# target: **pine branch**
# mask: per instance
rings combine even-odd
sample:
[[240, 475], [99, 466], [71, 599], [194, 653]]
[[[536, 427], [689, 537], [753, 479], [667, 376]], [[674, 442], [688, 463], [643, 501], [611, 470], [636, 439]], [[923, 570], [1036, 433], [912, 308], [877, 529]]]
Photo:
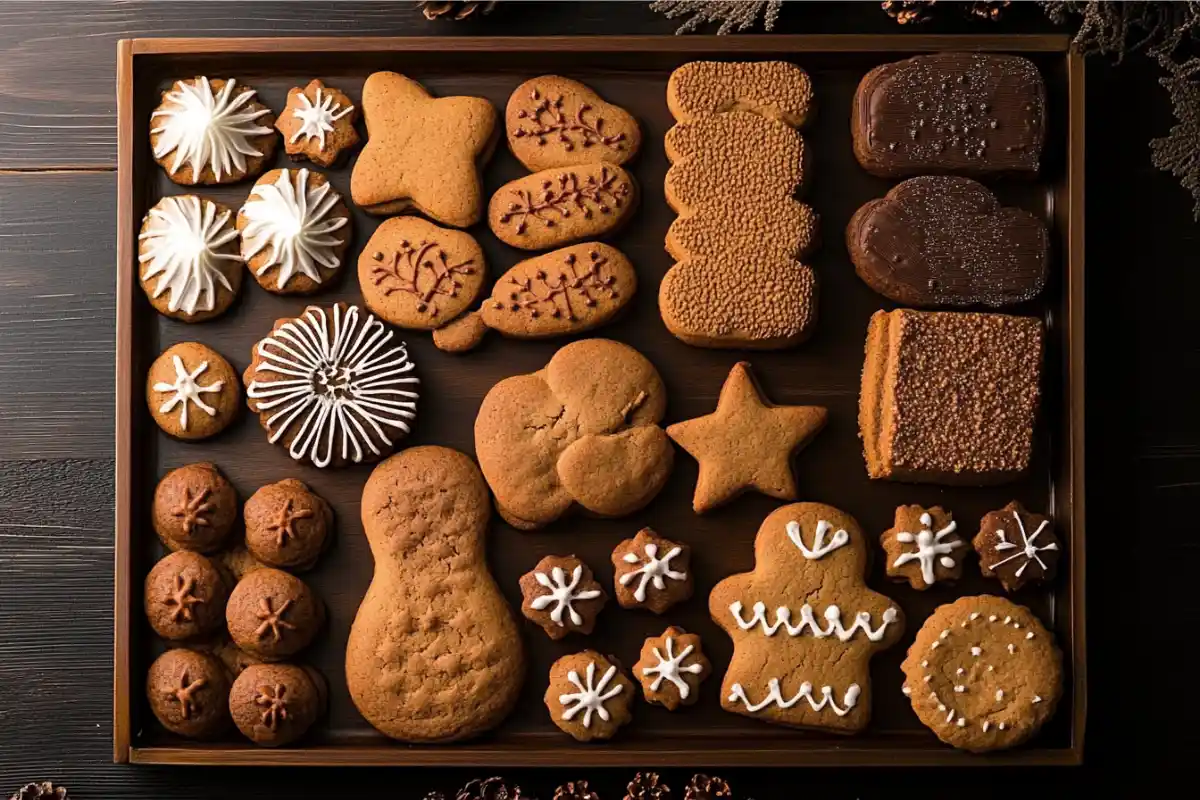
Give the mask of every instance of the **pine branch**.
[[742, 31], [755, 26], [761, 14], [765, 31], [772, 31], [783, 4], [782, 0], [656, 0], [649, 5], [651, 10], [668, 18], [689, 17], [674, 33], [681, 35], [695, 31], [705, 24], [721, 23], [716, 35], [725, 35], [735, 31]]

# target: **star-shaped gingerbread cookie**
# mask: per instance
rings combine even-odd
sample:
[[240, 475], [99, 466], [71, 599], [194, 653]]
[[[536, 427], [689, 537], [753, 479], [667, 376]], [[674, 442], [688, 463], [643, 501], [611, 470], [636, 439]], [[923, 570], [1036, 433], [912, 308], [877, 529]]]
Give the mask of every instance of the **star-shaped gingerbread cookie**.
[[434, 99], [420, 84], [395, 72], [380, 72], [369, 75], [362, 89], [362, 108], [369, 139], [355, 164], [351, 179], [351, 194], [355, 203], [372, 214], [397, 214], [414, 208], [437, 222], [464, 228], [479, 221], [483, 205], [479, 166], [491, 155], [497, 131], [497, 114], [492, 104], [483, 98], [459, 96]]
[[670, 425], [666, 434], [699, 462], [699, 475], [692, 506], [697, 513], [704, 513], [751, 489], [782, 500], [797, 500], [798, 496], [790, 459], [820, 431], [827, 419], [827, 409], [817, 406], [777, 406], [762, 398], [747, 362], [738, 362], [724, 383], [715, 413]]

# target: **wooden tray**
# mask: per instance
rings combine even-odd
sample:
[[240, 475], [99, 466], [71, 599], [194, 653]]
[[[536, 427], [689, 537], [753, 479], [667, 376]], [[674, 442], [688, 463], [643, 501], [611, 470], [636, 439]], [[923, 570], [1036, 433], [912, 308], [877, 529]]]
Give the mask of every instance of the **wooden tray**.
[[[725, 36], [721, 37], [161, 39], [121, 41], [118, 50], [119, 134], [117, 436], [114, 751], [116, 761], [210, 764], [382, 764], [703, 766], [1072, 764], [1081, 762], [1085, 714], [1083, 479], [1083, 65], [1060, 36], [885, 36]], [[522, 629], [531, 666], [519, 706], [498, 730], [470, 744], [406, 747], [381, 737], [356, 713], [344, 685], [343, 658], [348, 629], [373, 569], [359, 519], [360, 494], [370, 466], [328, 472], [296, 465], [248, 412], [216, 439], [195, 445], [173, 441], [158, 431], [146, 410], [143, 381], [152, 358], [173, 342], [194, 338], [213, 346], [242, 371], [256, 342], [278, 317], [300, 313], [306, 301], [269, 295], [249, 280], [232, 310], [216, 321], [190, 326], [155, 314], [136, 281], [136, 235], [144, 212], [163, 195], [195, 191], [238, 208], [252, 184], [190, 190], [173, 185], [151, 159], [148, 141], [149, 114], [173, 79], [201, 74], [244, 78], [278, 114], [290, 87], [320, 76], [357, 98], [366, 74], [386, 68], [413, 76], [438, 95], [481, 94], [502, 110], [512, 90], [528, 77], [553, 71], [583, 80], [636, 115], [644, 126], [644, 150], [632, 168], [645, 193], [639, 214], [612, 242], [635, 261], [643, 287], [628, 316], [599, 334], [635, 345], [660, 369], [669, 391], [668, 422], [708, 413], [731, 365], [747, 353], [694, 349], [669, 336], [658, 317], [655, 286], [672, 263], [662, 245], [672, 214], [663, 197], [663, 135], [673, 123], [664, 99], [670, 70], [697, 58], [788, 59], [810, 72], [821, 110], [806, 134], [815, 167], [806, 198], [820, 214], [825, 246], [811, 262], [821, 279], [820, 320], [814, 339], [793, 351], [749, 354], [770, 398], [779, 403], [826, 405], [831, 424], [796, 461], [804, 499], [824, 501], [854, 514], [871, 540], [891, 524], [894, 506], [902, 503], [943, 504], [970, 533], [982, 514], [1015, 498], [1032, 508], [1051, 508], [1065, 542], [1064, 567], [1052, 590], [1030, 590], [1018, 595], [1055, 631], [1069, 665], [1065, 696], [1056, 716], [1030, 745], [992, 757], [971, 756], [943, 746], [918, 721], [900, 691], [899, 661], [932, 608], [964, 594], [1001, 591], [971, 561], [959, 586], [919, 593], [886, 581], [878, 549], [868, 581], [901, 604], [909, 619], [906, 640], [873, 660], [874, 720], [866, 733], [847, 739], [769, 726], [720, 709], [718, 691], [732, 644], [707, 615], [706, 593], [721, 576], [753, 568], [752, 540], [761, 521], [778, 503], [753, 495], [702, 518], [689, 510], [696, 463], [682, 453], [666, 490], [643, 512], [618, 521], [570, 517], [538, 533], [520, 533], [495, 518], [489, 541], [490, 565], [510, 603], [520, 605], [517, 577], [547, 553], [577, 553], [611, 586], [610, 550], [645, 524], [693, 545], [697, 595], [663, 617], [608, 606], [593, 635], [554, 643], [530, 625]], [[849, 126], [851, 97], [861, 76], [879, 63], [939, 49], [1021, 52], [1039, 64], [1048, 87], [1050, 112], [1045, 167], [1037, 182], [993, 183], [1002, 200], [1045, 216], [1059, 245], [1051, 280], [1042, 298], [1016, 311], [1043, 316], [1049, 328], [1044, 397], [1032, 475], [1020, 482], [995, 488], [948, 488], [867, 481], [857, 432], [859, 376], [868, 317], [891, 304], [856, 278], [842, 243], [845, 224], [861, 203], [884, 194], [891, 183], [867, 175], [853, 159]], [[152, 488], [164, 471], [198, 459], [217, 462], [245, 498], [260, 485], [296, 475], [333, 503], [338, 519], [337, 544], [307, 578], [329, 607], [330, 624], [304, 658], [324, 671], [331, 683], [331, 712], [297, 748], [258, 749], [236, 735], [206, 745], [171, 736], [151, 716], [141, 688], [147, 667], [160, 648], [142, 615], [141, 581], [162, 550], [148, 522]], [[589, 646], [633, 664], [644, 636], [659, 634], [669, 622], [701, 634], [716, 669], [697, 706], [674, 714], [638, 701], [632, 723], [611, 743], [580, 745], [553, 727], [541, 699], [550, 662]], [[440, 444], [473, 453], [473, 420], [482, 397], [498, 379], [539, 369], [566, 340], [538, 343], [491, 339], [478, 351], [461, 357], [437, 352], [427, 333], [405, 335], [422, 381], [423, 405], [410, 444]], [[359, 301], [354, 258], [382, 219], [354, 210], [355, 238], [343, 279], [313, 301]], [[475, 229], [495, 277], [525, 255], [498, 242], [482, 224]], [[526, 172], [502, 146], [484, 172], [487, 192]], [[348, 199], [349, 167], [325, 171]], [[280, 147], [275, 166], [288, 164]]]

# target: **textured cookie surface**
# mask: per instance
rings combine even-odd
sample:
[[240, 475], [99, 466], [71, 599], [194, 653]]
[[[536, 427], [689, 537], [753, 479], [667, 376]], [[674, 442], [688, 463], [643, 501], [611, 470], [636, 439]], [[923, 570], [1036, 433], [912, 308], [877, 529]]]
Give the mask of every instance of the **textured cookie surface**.
[[749, 111], [769, 119], [779, 119], [794, 127], [802, 127], [812, 112], [814, 98], [811, 82], [806, 73], [794, 64], [779, 61], [739, 62], [696, 61], [686, 64], [672, 72], [668, 82], [667, 95], [668, 106], [677, 121], [683, 122], [728, 111]]
[[264, 567], [250, 572], [241, 579], [231, 592], [226, 608], [226, 620], [231, 638], [238, 647], [264, 661], [278, 661], [295, 655], [312, 642], [325, 620], [324, 604], [303, 581], [282, 570]]
[[883, 65], [869, 72], [859, 84], [851, 113], [855, 155], [865, 170], [882, 177], [900, 177], [923, 173], [952, 172], [979, 175], [1010, 172], [1035, 173], [1039, 170], [1046, 118], [1045, 86], [1036, 66], [1025, 57], [976, 53], [938, 53]]
[[151, 513], [154, 530], [169, 550], [190, 550], [200, 552], [211, 552], [220, 548], [232, 530], [238, 515], [238, 502], [236, 490], [214, 464], [206, 462], [198, 462], [180, 467], [165, 475], [156, 486]]
[[287, 479], [261, 487], [245, 503], [243, 516], [247, 549], [254, 558], [266, 565], [285, 569], [304, 570], [313, 566], [331, 539], [333, 530], [333, 511], [329, 504], [297, 479]]
[[919, 719], [948, 745], [977, 752], [1008, 748], [1026, 741], [1054, 714], [1062, 691], [1062, 656], [1052, 636], [1030, 610], [999, 597], [984, 595], [963, 598], [935, 610], [920, 629], [902, 665], [905, 678], [903, 689]]
[[165, 556], [151, 570], [144, 583], [144, 609], [151, 627], [159, 637], [172, 641], [194, 639], [212, 633], [220, 628], [225, 619], [224, 612], [228, 591], [224, 578], [215, 564], [206, 557], [194, 552], [178, 551]]
[[966, 548], [951, 514], [938, 506], [927, 509], [918, 505], [907, 505], [896, 508], [894, 526], [881, 534], [880, 543], [886, 555], [886, 572], [892, 580], [907, 581], [913, 589], [924, 590], [938, 582], [952, 583], [961, 577]]
[[324, 678], [315, 669], [285, 664], [249, 665], [234, 681], [230, 691], [229, 708], [232, 719], [243, 735], [257, 744], [270, 747], [287, 745], [302, 737], [325, 709], [327, 690]]
[[846, 230], [847, 246], [858, 275], [874, 290], [896, 302], [916, 306], [964, 306], [978, 304], [997, 307], [1030, 300], [1041, 292], [1048, 272], [1049, 240], [1045, 226], [1033, 215], [1021, 209], [1002, 206], [985, 186], [967, 178], [944, 176], [924, 176], [907, 180], [892, 189], [884, 198], [866, 203], [853, 217]]
[[990, 512], [981, 519], [980, 529], [972, 543], [980, 559], [980, 568], [983, 576], [997, 578], [1007, 592], [1016, 592], [1029, 583], [1043, 583], [1053, 579], [1061, 553], [1061, 549], [1052, 520], [1047, 516], [1028, 511], [1018, 501], [1012, 501], [1002, 509]]
[[516, 622], [487, 568], [484, 544], [491, 508], [486, 486], [472, 460], [459, 452], [439, 447], [411, 447], [377, 466], [363, 488], [362, 521], [375, 563], [374, 575], [351, 628], [346, 655], [347, 687], [357, 708], [370, 724], [392, 738], [412, 742], [446, 742], [474, 736], [499, 724], [516, 703], [526, 664]]
[[213, 656], [191, 649], [173, 649], [165, 652], [150, 665], [146, 680], [146, 692], [150, 707], [155, 716], [166, 729], [178, 735], [193, 738], [210, 739], [221, 735], [229, 726], [228, 698], [230, 689], [230, 680], [222, 662]]
[[1043, 328], [1039, 319], [993, 314], [901, 310], [874, 313], [869, 326], [862, 382], [859, 419], [868, 473], [872, 478], [967, 485], [998, 483], [1016, 478], [1028, 468], [1037, 409], [1043, 346]]
[[627, 724], [632, 718], [630, 707], [634, 699], [634, 687], [617, 662], [594, 651], [589, 650], [560, 658], [552, 665], [544, 700], [555, 725], [578, 741], [606, 740], [612, 737], [622, 725]]
[[711, 673], [711, 664], [703, 652], [700, 637], [675, 626], [667, 628], [661, 636], [647, 638], [643, 644], [639, 660], [633, 667], [634, 676], [641, 682], [644, 698], [652, 704], [661, 705], [672, 711], [682, 706], [695, 704], [700, 698], [698, 687]]
[[147, 402], [154, 421], [167, 434], [177, 438], [192, 441], [208, 438], [225, 429], [236, 417], [240, 401], [240, 385], [236, 373], [226, 359], [206, 345], [196, 342], [182, 342], [169, 347], [151, 364], [146, 381]]
[[721, 580], [710, 593], [709, 610], [713, 619], [733, 639], [734, 653], [721, 687], [721, 705], [727, 710], [776, 724], [849, 733], [860, 731], [869, 723], [871, 704], [869, 661], [875, 653], [898, 642], [904, 630], [904, 614], [890, 599], [867, 588], [864, 579], [870, 547], [854, 518], [834, 507], [813, 503], [797, 503], [777, 509], [764, 520], [755, 539], [755, 570]]
[[692, 596], [694, 578], [689, 568], [691, 551], [688, 545], [661, 537], [652, 528], [642, 528], [635, 537], [620, 542], [611, 554], [614, 568], [614, 590], [619, 604], [624, 608], [642, 607], [659, 614]]
[[580, 240], [601, 237], [613, 232], [624, 224], [636, 210], [637, 186], [632, 177], [620, 167], [601, 161], [582, 165], [549, 169], [517, 179], [503, 186], [493, 195], [488, 208], [488, 225], [500, 240], [514, 247], [531, 250], [551, 248]]
[[344, 152], [353, 148], [361, 141], [355, 125], [360, 112], [345, 93], [315, 78], [304, 87], [294, 87], [288, 91], [287, 104], [274, 125], [282, 136], [286, 152], [294, 160], [308, 160], [324, 167], [332, 166]]
[[641, 135], [637, 121], [623, 108], [607, 102], [587, 85], [561, 76], [547, 75], [528, 80], [515, 89], [507, 105], [505, 121], [509, 147], [518, 160], [529, 170], [536, 171], [557, 167], [575, 166], [600, 161], [620, 165], [632, 159], [640, 147]]

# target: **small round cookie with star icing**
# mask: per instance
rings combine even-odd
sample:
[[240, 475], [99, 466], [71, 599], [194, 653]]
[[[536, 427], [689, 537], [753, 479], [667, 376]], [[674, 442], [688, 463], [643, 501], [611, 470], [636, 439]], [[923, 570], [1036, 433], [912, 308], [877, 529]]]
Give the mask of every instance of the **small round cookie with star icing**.
[[236, 417], [240, 399], [240, 386], [237, 375], [230, 364], [219, 353], [198, 342], [184, 342], [169, 347], [152, 364], [148, 372], [146, 384], [147, 404], [155, 423], [169, 436], [189, 441], [206, 439], [224, 430]]
[[222, 315], [234, 301], [242, 281], [242, 260], [238, 250], [232, 210], [221, 204], [195, 195], [165, 196], [146, 213], [138, 238], [139, 283], [156, 311], [166, 316], [186, 322], [200, 322]]
[[664, 706], [668, 710], [673, 711], [684, 705], [693, 705], [699, 698], [698, 687], [711, 673], [711, 664], [703, 652], [700, 637], [675, 626], [667, 628], [661, 636], [646, 638], [642, 647], [640, 657], [633, 670], [635, 677], [640, 681], [645, 699], [650, 703]]
[[228, 699], [230, 688], [229, 676], [222, 662], [212, 655], [189, 649], [178, 648], [166, 651], [153, 662], [147, 674], [146, 691], [150, 707], [155, 716], [168, 731], [189, 738], [212, 739], [224, 733], [229, 727]]
[[634, 686], [622, 671], [618, 661], [591, 650], [587, 650], [560, 658], [551, 666], [548, 685], [544, 697], [544, 701], [556, 726], [580, 742], [611, 739], [620, 727], [632, 720], [630, 709], [634, 699]]
[[523, 598], [521, 609], [524, 616], [541, 627], [552, 640], [559, 640], [574, 631], [586, 635], [592, 632], [598, 615], [607, 601], [607, 596], [603, 588], [595, 579], [591, 570], [583, 561], [573, 556], [548, 556], [541, 559], [533, 569], [522, 576], [519, 581]]
[[285, 746], [301, 738], [324, 712], [327, 704], [328, 689], [324, 676], [314, 668], [287, 664], [260, 664], [248, 666], [234, 681], [229, 695], [229, 710], [234, 722], [243, 735], [256, 744], [268, 747]]
[[261, 487], [246, 502], [244, 508], [245, 533], [247, 549], [254, 558], [268, 566], [299, 571], [311, 568], [329, 543], [333, 527], [333, 510], [325, 500], [310, 490], [306, 484], [296, 479], [287, 479]]
[[615, 571], [614, 591], [621, 608], [645, 608], [660, 615], [674, 605], [691, 597], [693, 589], [693, 579], [689, 571], [690, 547], [661, 537], [651, 528], [643, 528], [632, 538], [620, 542], [611, 554]]
[[238, 501], [236, 490], [214, 464], [206, 462], [197, 462], [180, 467], [166, 474], [157, 484], [152, 505], [152, 524], [158, 536], [169, 550], [189, 550], [204, 553], [210, 553], [221, 548], [232, 530], [237, 519]]
[[241, 255], [255, 280], [266, 290], [280, 295], [311, 294], [329, 283], [339, 270], [351, 237], [350, 214], [340, 195], [323, 175], [303, 168], [272, 170], [258, 180], [238, 213], [236, 227], [241, 235]]
[[173, 182], [183, 185], [233, 183], [259, 173], [272, 157], [278, 138], [272, 127], [275, 121], [272, 112], [258, 100], [254, 89], [233, 79], [215, 79], [199, 76], [194, 78], [177, 80], [162, 96], [161, 103], [151, 115], [150, 141], [154, 158], [164, 169]]
[[286, 106], [274, 125], [283, 137], [285, 151], [293, 161], [308, 160], [324, 167], [331, 167], [341, 156], [359, 143], [360, 138], [355, 125], [359, 112], [345, 93], [324, 83], [319, 79], [314, 79], [304, 87], [295, 87], [289, 90]]
[[979, 556], [981, 571], [985, 577], [998, 579], [1006, 592], [1016, 592], [1029, 583], [1043, 583], [1053, 580], [1061, 550], [1052, 521], [1046, 516], [1028, 511], [1018, 501], [1012, 501], [1002, 509], [990, 512], [982, 518], [980, 530], [971, 542]]
[[246, 574], [233, 589], [226, 606], [226, 620], [231, 638], [239, 648], [267, 662], [279, 661], [294, 655], [309, 645], [323, 624], [325, 617], [324, 605], [304, 581], [286, 572], [265, 566]]
[[953, 583], [962, 576], [965, 544], [956, 532], [957, 527], [950, 513], [938, 506], [927, 509], [918, 505], [899, 506], [895, 512], [895, 525], [881, 535], [880, 542], [887, 555], [886, 568], [887, 575], [896, 582], [907, 581], [913, 589], [924, 591], [936, 583]]
[[181, 550], [167, 555], [152, 568], [144, 583], [144, 610], [151, 627], [158, 636], [169, 641], [180, 641], [199, 638], [215, 632], [223, 625], [225, 605], [229, 591], [222, 573], [214, 562], [199, 553]]
[[1001, 597], [982, 595], [962, 598], [936, 609], [918, 633], [902, 665], [905, 678], [903, 689], [919, 719], [944, 742], [960, 749], [982, 752], [1017, 746], [1030, 738], [1053, 716], [1062, 692], [1062, 656], [1052, 636], [1030, 610]]

